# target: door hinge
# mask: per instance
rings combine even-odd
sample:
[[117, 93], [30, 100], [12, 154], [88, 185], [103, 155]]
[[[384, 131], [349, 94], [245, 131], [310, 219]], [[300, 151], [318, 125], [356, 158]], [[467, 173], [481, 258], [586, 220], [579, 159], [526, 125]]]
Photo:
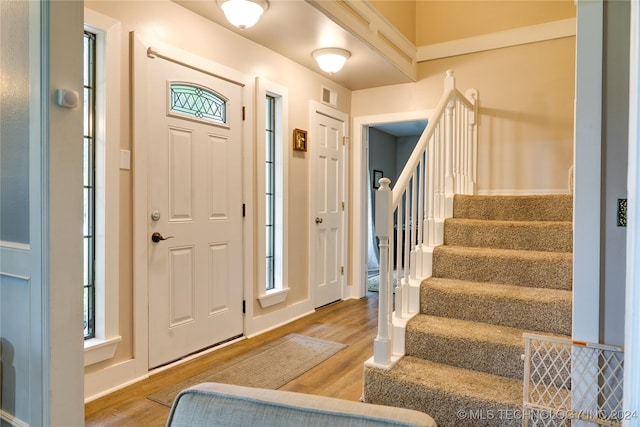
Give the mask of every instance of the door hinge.
[[244, 105], [242, 108], [242, 120], [245, 121], [246, 113], [246, 109]]
[[347, 136], [343, 136], [342, 139], [342, 145], [344, 146], [346, 143], [347, 138], [348, 138]]
[[343, 275], [344, 275], [344, 266], [341, 266], [340, 270], [340, 274]]
[[245, 217], [246, 215], [246, 204], [243, 204], [242, 207], [242, 217]]
[[343, 212], [345, 208], [345, 203], [343, 202], [341, 203], [342, 209]]
[[246, 300], [243, 300], [242, 303], [242, 313], [245, 314], [246, 314]]

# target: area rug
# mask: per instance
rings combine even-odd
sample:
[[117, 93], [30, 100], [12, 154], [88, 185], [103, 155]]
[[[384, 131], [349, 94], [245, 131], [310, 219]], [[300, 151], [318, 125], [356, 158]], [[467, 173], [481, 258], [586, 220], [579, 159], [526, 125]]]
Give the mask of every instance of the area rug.
[[149, 399], [170, 407], [175, 397], [181, 390], [203, 382], [215, 382], [270, 389], [277, 389], [324, 361], [347, 346], [344, 344], [296, 334], [288, 335], [220, 365], [213, 367], [207, 371], [176, 384], [166, 389], [148, 396]]
[[[367, 287], [368, 291], [373, 292], [379, 292], [379, 286], [380, 276], [378, 275], [373, 275], [368, 277]], [[394, 271], [393, 284], [394, 290], [397, 286], [397, 271]]]

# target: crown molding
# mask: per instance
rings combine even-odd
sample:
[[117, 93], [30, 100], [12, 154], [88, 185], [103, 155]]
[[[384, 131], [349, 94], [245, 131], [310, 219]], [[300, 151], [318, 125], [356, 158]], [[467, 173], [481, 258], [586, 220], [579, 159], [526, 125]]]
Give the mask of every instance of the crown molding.
[[479, 52], [562, 38], [576, 36], [576, 18], [561, 20], [503, 31], [440, 43], [418, 47], [417, 52], [417, 61], [421, 62]]

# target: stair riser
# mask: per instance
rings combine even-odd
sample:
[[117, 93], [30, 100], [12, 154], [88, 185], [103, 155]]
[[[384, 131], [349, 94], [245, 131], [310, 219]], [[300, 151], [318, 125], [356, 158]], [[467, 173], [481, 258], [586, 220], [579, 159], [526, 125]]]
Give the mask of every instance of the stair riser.
[[368, 403], [409, 408], [427, 413], [434, 419], [439, 427], [500, 427], [521, 426], [522, 421], [521, 412], [521, 406], [511, 405], [499, 405], [489, 401], [484, 401], [457, 394], [448, 393], [436, 388], [423, 387], [398, 381], [394, 383], [394, 379], [386, 376], [375, 370], [365, 369], [364, 381], [367, 386], [364, 391], [364, 401]]
[[473, 341], [432, 334], [428, 332], [409, 328], [406, 332], [406, 354], [435, 362], [517, 379], [523, 379], [523, 363], [520, 356], [524, 353], [524, 347], [505, 344]]
[[543, 261], [530, 258], [518, 257], [498, 257], [482, 254], [457, 253], [449, 248], [435, 247], [433, 255], [433, 277], [481, 282], [485, 282], [552, 289], [572, 290], [572, 258], [570, 257], [548, 259]]
[[519, 250], [526, 250], [556, 252], [572, 252], [573, 233], [571, 223], [553, 223], [549, 224], [543, 223], [526, 223], [522, 224], [501, 222], [495, 223], [488, 222], [468, 223], [454, 219], [446, 221], [444, 229], [444, 244], [455, 246], [480, 247]]
[[455, 195], [453, 217], [458, 218], [515, 221], [572, 221], [573, 213], [573, 198], [569, 195], [521, 196], [473, 196]]
[[423, 286], [421, 290], [420, 305], [421, 313], [434, 316], [455, 318], [531, 330], [548, 332], [567, 335], [571, 335], [572, 303], [566, 300], [533, 303], [530, 301], [504, 298], [488, 295], [473, 295], [447, 292]]

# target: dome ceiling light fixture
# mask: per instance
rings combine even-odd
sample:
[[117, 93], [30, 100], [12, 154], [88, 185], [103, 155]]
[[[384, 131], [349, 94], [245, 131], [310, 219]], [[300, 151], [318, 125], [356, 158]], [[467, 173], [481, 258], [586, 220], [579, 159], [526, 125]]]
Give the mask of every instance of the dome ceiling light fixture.
[[227, 20], [233, 25], [241, 29], [246, 29], [251, 27], [256, 24], [264, 12], [268, 7], [268, 2], [265, 0], [217, 0], [217, 2], [223, 11]]
[[324, 48], [313, 51], [312, 55], [322, 70], [330, 74], [336, 73], [342, 69], [346, 61], [352, 55], [349, 51], [339, 48]]

